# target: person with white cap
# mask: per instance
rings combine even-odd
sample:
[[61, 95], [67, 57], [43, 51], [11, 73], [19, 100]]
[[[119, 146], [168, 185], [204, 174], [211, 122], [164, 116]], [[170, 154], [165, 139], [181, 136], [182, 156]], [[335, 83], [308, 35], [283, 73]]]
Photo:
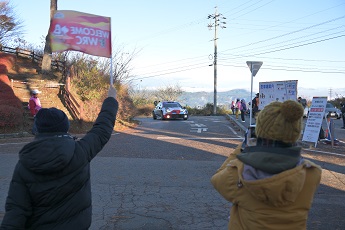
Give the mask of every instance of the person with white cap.
[[35, 116], [40, 109], [42, 108], [40, 100], [38, 97], [38, 94], [41, 93], [39, 90], [35, 89], [33, 91], [32, 89], [31, 95], [32, 95], [30, 99], [29, 98], [29, 102], [28, 107], [32, 116], [35, 117]]
[[34, 122], [32, 127], [32, 131], [31, 131], [34, 136], [37, 132], [36, 124], [35, 123], [35, 119], [36, 115], [41, 108], [42, 108], [40, 100], [38, 97], [38, 94], [41, 93], [39, 90], [35, 89], [31, 91], [31, 95], [32, 95], [29, 100], [28, 107], [28, 108], [30, 111], [30, 113], [34, 119]]

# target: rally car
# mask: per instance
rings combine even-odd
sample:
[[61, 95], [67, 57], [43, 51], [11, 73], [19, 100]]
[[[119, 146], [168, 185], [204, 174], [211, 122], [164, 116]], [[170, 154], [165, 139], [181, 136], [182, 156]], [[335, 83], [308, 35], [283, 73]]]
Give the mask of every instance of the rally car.
[[187, 120], [188, 118], [188, 110], [184, 107], [181, 106], [178, 102], [174, 101], [163, 101], [159, 102], [155, 102], [156, 107], [154, 109], [152, 112], [153, 119], [157, 119], [157, 118], [162, 120], [171, 119], [182, 119]]

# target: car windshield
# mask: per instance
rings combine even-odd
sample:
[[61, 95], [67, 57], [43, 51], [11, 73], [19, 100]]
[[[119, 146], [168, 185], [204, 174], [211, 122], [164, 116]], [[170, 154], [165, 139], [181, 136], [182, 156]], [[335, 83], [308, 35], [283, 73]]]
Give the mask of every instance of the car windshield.
[[331, 103], [327, 103], [326, 106], [326, 108], [334, 108], [334, 107]]
[[163, 103], [163, 107], [169, 108], [180, 107], [182, 107], [177, 103]]

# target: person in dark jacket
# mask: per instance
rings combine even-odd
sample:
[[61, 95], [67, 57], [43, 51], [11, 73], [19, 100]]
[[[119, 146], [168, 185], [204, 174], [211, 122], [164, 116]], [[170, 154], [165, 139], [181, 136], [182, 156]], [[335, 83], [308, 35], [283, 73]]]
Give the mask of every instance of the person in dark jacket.
[[247, 109], [246, 103], [244, 99], [241, 99], [240, 104], [241, 102], [240, 112], [241, 110], [241, 121], [244, 122], [245, 122], [245, 116]]
[[255, 94], [257, 95], [252, 99], [252, 115], [254, 119], [256, 115], [259, 110], [259, 93]]
[[340, 103], [342, 115], [343, 125], [344, 126], [340, 128], [345, 129], [345, 103], [343, 102]]
[[104, 101], [99, 114], [91, 130], [79, 140], [75, 140], [68, 132], [69, 128], [69, 120], [64, 112], [55, 108], [41, 108], [36, 116], [36, 122], [38, 133], [33, 141], [24, 146], [19, 153], [19, 160], [16, 164], [5, 204], [5, 214], [0, 229], [19, 229], [52, 230], [61, 229], [65, 230], [88, 229], [91, 224], [92, 210], [90, 174], [90, 162], [102, 149], [110, 138], [114, 128], [118, 106], [116, 98], [116, 91], [112, 85], [108, 92], [108, 97]]

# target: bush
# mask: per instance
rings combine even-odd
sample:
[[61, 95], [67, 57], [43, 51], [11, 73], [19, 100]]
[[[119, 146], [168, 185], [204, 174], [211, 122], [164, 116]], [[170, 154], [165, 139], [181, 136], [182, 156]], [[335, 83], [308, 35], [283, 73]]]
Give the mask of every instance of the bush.
[[23, 123], [23, 109], [21, 101], [16, 97], [12, 89], [8, 84], [9, 80], [7, 76], [5, 75], [1, 75], [0, 78], [0, 118], [1, 116], [0, 123], [0, 127], [13, 127]]
[[[212, 103], [207, 103], [204, 107], [199, 109], [200, 108], [195, 108], [187, 107], [188, 111], [190, 115], [197, 115], [208, 116], [213, 115], [213, 109], [214, 107]], [[218, 107], [217, 105], [217, 115], [220, 115], [231, 114], [232, 112], [222, 107]]]
[[1, 118], [0, 123], [0, 127], [14, 127], [18, 125], [22, 124], [23, 120], [23, 110], [12, 106], [0, 104], [0, 116]]
[[154, 104], [150, 103], [152, 104], [147, 104], [143, 105], [143, 104], [137, 106], [137, 112], [139, 115], [150, 116], [152, 115], [152, 112], [155, 107]]
[[10, 69], [12, 69], [15, 63], [15, 56], [11, 54], [4, 53], [0, 53], [0, 74], [7, 74]]

